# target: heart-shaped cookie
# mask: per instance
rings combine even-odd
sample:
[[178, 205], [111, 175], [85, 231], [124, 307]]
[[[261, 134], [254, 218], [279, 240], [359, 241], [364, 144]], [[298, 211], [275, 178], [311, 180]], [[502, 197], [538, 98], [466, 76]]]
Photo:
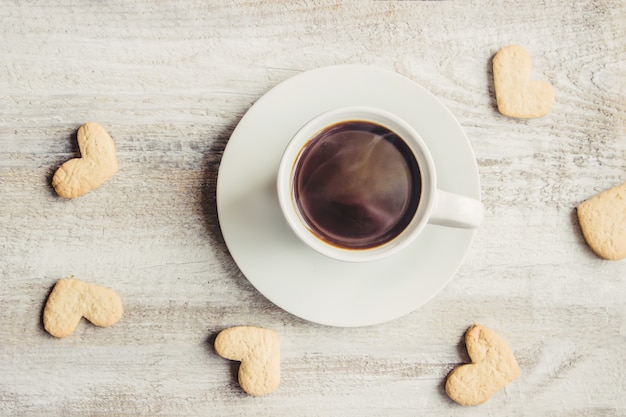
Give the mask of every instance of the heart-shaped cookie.
[[69, 336], [74, 330], [83, 316], [96, 326], [107, 327], [113, 325], [122, 318], [123, 308], [121, 298], [111, 289], [87, 283], [72, 277], [68, 279], [61, 279], [56, 283], [47, 300], [43, 314], [43, 320], [44, 328], [53, 336], [61, 338]]
[[536, 118], [546, 115], [551, 109], [555, 99], [554, 91], [551, 85], [545, 81], [531, 80], [530, 75], [532, 65], [530, 56], [526, 50], [518, 45], [510, 45], [497, 52], [493, 59], [493, 69], [495, 92], [498, 109], [504, 115], [516, 118]]
[[118, 168], [118, 161], [116, 157], [114, 141], [105, 129], [97, 123], [90, 122], [83, 125], [78, 129], [77, 138], [81, 157], [72, 159], [62, 164], [55, 173], [52, 180], [52, 184], [58, 195], [67, 198], [74, 198], [96, 189], [115, 174]]
[[476, 323], [466, 331], [465, 339], [467, 350], [472, 363], [456, 367], [448, 376], [445, 388], [448, 395], [451, 399], [462, 405], [475, 405], [485, 402], [494, 394], [519, 376], [519, 367], [512, 352], [504, 340], [494, 332]]
[[577, 214], [582, 233], [589, 247], [600, 257], [610, 260], [620, 260], [626, 258], [626, 182], [622, 184], [602, 192], [578, 205]]
[[252, 396], [261, 396], [269, 394], [278, 387], [280, 380], [280, 344], [278, 335], [274, 330], [250, 326], [239, 326], [226, 329], [219, 333], [214, 343], [216, 353], [224, 358], [241, 362], [238, 373], [238, 381], [243, 390]]

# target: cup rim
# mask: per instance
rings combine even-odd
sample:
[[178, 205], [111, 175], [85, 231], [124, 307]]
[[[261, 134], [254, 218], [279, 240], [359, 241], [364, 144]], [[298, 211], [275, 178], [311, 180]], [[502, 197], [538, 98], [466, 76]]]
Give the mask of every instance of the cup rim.
[[[435, 202], [436, 190], [436, 176], [434, 162], [423, 139], [411, 125], [398, 116], [380, 108], [365, 106], [342, 106], [320, 113], [301, 126], [292, 137], [281, 156], [276, 183], [279, 205], [284, 217], [292, 231], [307, 245], [322, 254], [341, 261], [356, 262], [376, 261], [395, 254], [410, 244], [426, 225]], [[315, 234], [305, 223], [294, 200], [292, 184], [297, 163], [308, 142], [326, 127], [349, 121], [364, 121], [380, 125], [396, 133], [407, 145], [417, 161], [421, 180], [421, 188], [419, 202], [412, 219], [400, 233], [388, 241], [376, 246], [356, 249], [340, 247], [326, 242]]]

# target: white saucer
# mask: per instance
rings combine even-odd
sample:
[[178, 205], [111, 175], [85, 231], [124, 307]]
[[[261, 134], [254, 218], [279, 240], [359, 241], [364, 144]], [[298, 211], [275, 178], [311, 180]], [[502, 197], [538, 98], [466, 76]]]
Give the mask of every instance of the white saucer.
[[428, 301], [446, 285], [462, 263], [474, 237], [475, 231], [428, 225], [420, 236], [405, 251], [384, 260], [357, 264], [333, 260], [317, 253], [299, 240], [289, 228], [280, 211], [275, 188], [276, 176], [280, 158], [290, 138], [306, 121], [325, 111], [339, 106], [362, 105], [378, 107], [397, 114], [413, 125], [429, 147], [436, 164], [439, 188], [479, 199], [480, 191], [478, 169], [469, 141], [456, 119], [436, 97], [410, 80], [396, 73], [366, 66], [341, 65], [304, 72], [281, 83], [256, 102], [244, 116], [231, 136], [222, 158], [217, 180], [217, 208], [221, 229], [230, 253], [245, 276], [264, 296], [283, 309], [303, 319], [326, 325], [351, 327], [377, 324], [403, 316]]

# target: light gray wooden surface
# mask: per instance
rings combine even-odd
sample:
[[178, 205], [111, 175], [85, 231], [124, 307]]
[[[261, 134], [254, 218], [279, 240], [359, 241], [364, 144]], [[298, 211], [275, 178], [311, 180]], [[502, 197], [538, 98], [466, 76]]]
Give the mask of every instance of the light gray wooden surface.
[[[0, 0], [0, 416], [448, 416], [626, 416], [626, 263], [600, 260], [587, 247], [579, 231], [574, 207], [586, 198], [626, 180], [626, 3], [620, 0], [578, 1], [298, 1], [25, 1]], [[345, 329], [311, 324], [277, 308], [256, 291], [236, 267], [222, 239], [216, 214], [215, 191], [219, 161], [232, 131], [250, 105], [276, 84], [307, 69], [342, 63], [370, 64], [399, 72], [431, 90], [450, 108], [467, 132], [478, 159], [487, 218], [459, 272], [441, 293], [413, 313], [383, 325]], [[451, 368], [468, 360], [462, 340], [465, 329], [475, 321], [492, 328], [508, 341], [520, 362], [521, 377], [482, 406], [462, 407], [449, 400], [442, 387]], [[125, 302], [125, 317], [110, 329], [97, 328], [83, 321], [67, 339], [54, 339], [41, 328], [42, 305], [56, 280], [70, 275], [116, 289]], [[236, 365], [215, 355], [211, 344], [220, 329], [241, 324], [269, 327], [280, 333], [282, 342], [282, 383], [269, 397], [251, 398], [236, 383]], [[521, 43], [534, 58], [533, 77], [553, 83], [557, 98], [551, 114], [541, 119], [522, 121], [503, 117], [496, 111], [490, 62], [496, 50], [510, 43]], [[78, 154], [75, 131], [85, 121], [101, 122], [115, 138], [121, 170], [98, 191], [71, 201], [57, 197], [49, 182], [58, 165]]]

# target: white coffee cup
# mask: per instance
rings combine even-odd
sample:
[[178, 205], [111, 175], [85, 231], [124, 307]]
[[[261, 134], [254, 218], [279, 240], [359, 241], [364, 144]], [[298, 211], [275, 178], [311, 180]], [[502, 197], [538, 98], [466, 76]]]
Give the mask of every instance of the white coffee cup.
[[358, 262], [378, 260], [394, 254], [403, 249], [416, 238], [427, 224], [463, 228], [479, 228], [484, 216], [484, 206], [476, 199], [438, 189], [435, 165], [426, 144], [412, 126], [392, 113], [374, 107], [354, 106], [330, 110], [310, 120], [290, 140], [281, 158], [277, 179], [278, 200], [284, 217], [293, 231], [302, 241], [315, 250], [337, 260]]

